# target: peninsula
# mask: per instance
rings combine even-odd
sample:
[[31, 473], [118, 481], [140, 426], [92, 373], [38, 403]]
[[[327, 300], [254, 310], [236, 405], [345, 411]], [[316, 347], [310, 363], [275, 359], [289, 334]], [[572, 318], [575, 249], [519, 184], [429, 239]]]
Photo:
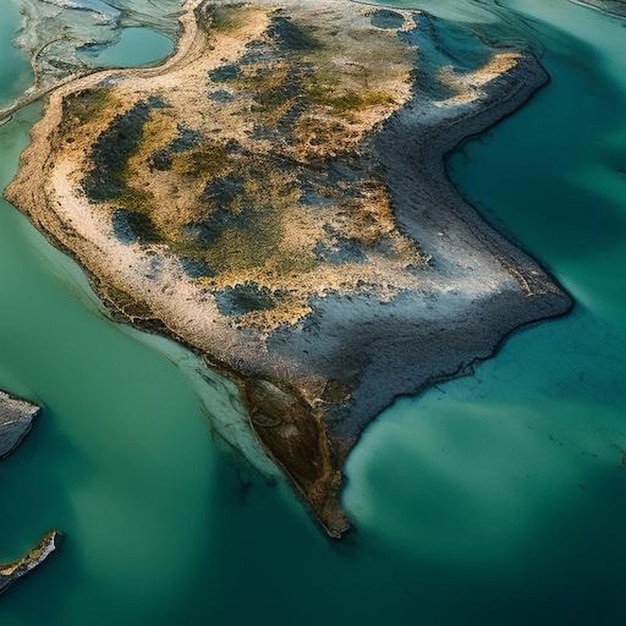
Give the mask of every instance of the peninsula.
[[34, 421], [41, 411], [40, 407], [15, 397], [5, 392], [0, 391], [0, 459], [5, 458], [15, 450], [31, 430]]
[[459, 62], [426, 13], [378, 8], [341, 0], [260, 0], [234, 4], [195, 0], [185, 5], [177, 51], [160, 67], [137, 70], [106, 70], [64, 84], [51, 94], [6, 197], [87, 270], [98, 293], [118, 317], [145, 329], [167, 335], [188, 346], [238, 386], [249, 415], [249, 431], [296, 486], [329, 536], [339, 537], [350, 527], [340, 503], [343, 463], [364, 429], [397, 395], [412, 394], [437, 381], [471, 372], [475, 363], [492, 355], [504, 338], [520, 326], [568, 312], [572, 301], [534, 260], [492, 229], [459, 195], [446, 176], [444, 156], [466, 138], [481, 132], [521, 106], [548, 78], [535, 58], [527, 51], [493, 48], [479, 42], [471, 57]]

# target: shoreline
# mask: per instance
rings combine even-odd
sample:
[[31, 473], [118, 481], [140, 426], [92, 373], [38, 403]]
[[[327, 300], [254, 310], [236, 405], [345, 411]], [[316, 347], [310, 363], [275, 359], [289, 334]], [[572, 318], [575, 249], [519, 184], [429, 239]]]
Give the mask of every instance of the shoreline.
[[[471, 136], [480, 134], [520, 108], [548, 79], [533, 56], [519, 54], [519, 64], [488, 81], [488, 96], [477, 104], [448, 119], [419, 119], [424, 110], [417, 94], [377, 130], [372, 138], [390, 173], [390, 186], [397, 220], [436, 259], [444, 259], [444, 271], [424, 270], [424, 287], [443, 303], [444, 315], [430, 317], [427, 304], [416, 315], [414, 301], [399, 304], [398, 315], [405, 316], [406, 325], [398, 325], [398, 341], [406, 341], [408, 331], [418, 332], [415, 319], [419, 320], [418, 346], [430, 345], [430, 356], [421, 366], [402, 367], [409, 355], [397, 350], [394, 337], [375, 338], [368, 329], [363, 337], [382, 353], [380, 363], [364, 373], [347, 414], [345, 409], [341, 419], [327, 420], [321, 432], [334, 457], [333, 464], [341, 470], [347, 456], [368, 424], [399, 395], [412, 395], [438, 381], [465, 375], [476, 363], [492, 356], [511, 333], [523, 326], [568, 313], [573, 303], [542, 267], [495, 230], [460, 195], [446, 174], [446, 156]], [[141, 329], [171, 337], [202, 357], [206, 364], [234, 381], [240, 390], [251, 429], [267, 453], [282, 470], [312, 508], [318, 522], [331, 537], [338, 538], [350, 527], [337, 503], [340, 484], [332, 482], [324, 500], [316, 506], [289, 466], [264, 441], [254, 416], [279, 396], [278, 392], [287, 389], [296, 411], [306, 411], [309, 403], [296, 387], [273, 384], [271, 377], [246, 374], [197, 345], [157, 316], [142, 318], [142, 303], [104, 282], [71, 245], [82, 237], [56, 215], [43, 215], [40, 208], [50, 201], [43, 189], [29, 187], [30, 202], [12, 187], [8, 195], [52, 242], [74, 258], [87, 273], [96, 292], [118, 317]], [[159, 67], [128, 70], [104, 70], [61, 87], [50, 95], [43, 120], [33, 129], [31, 146], [21, 158], [18, 180], [29, 170], [45, 172], [54, 149], [52, 138], [60, 122], [63, 98], [101, 83], [107, 77], [141, 78], [165, 76], [179, 65], [189, 64], [202, 46], [198, 42], [201, 1], [188, 2], [181, 17], [182, 35], [171, 56]], [[341, 306], [329, 300], [319, 302], [320, 316], [335, 325], [329, 337], [357, 335], [362, 319], [342, 319]], [[455, 347], [449, 352], [427, 343], [432, 321], [432, 329], [443, 324], [449, 327], [439, 331], [437, 345], [444, 337]], [[480, 276], [473, 278], [476, 291], [466, 283], [472, 267], [494, 282], [497, 291], [485, 289]], [[465, 345], [460, 337], [471, 331], [485, 335], [480, 343]], [[461, 242], [467, 252], [466, 266], [460, 267], [453, 241]], [[356, 303], [368, 317], [372, 303], [357, 296]], [[470, 303], [463, 293], [454, 294], [454, 284], [475, 294]], [[280, 350], [293, 350], [279, 336], [275, 347]], [[441, 227], [451, 240], [447, 243], [438, 242]], [[390, 380], [400, 370], [408, 377], [405, 381]], [[43, 143], [48, 149], [39, 149], [33, 159], [33, 145]], [[321, 339], [320, 354], [327, 343], [332, 355], [333, 344]], [[269, 392], [264, 380], [274, 387]], [[424, 224], [428, 233], [424, 243]]]
[[12, 563], [6, 564], [0, 564], [0, 596], [4, 593], [21, 578], [27, 575], [44, 564], [54, 552], [58, 550], [58, 544], [61, 534], [58, 530], [54, 530], [48, 532], [24, 557]]

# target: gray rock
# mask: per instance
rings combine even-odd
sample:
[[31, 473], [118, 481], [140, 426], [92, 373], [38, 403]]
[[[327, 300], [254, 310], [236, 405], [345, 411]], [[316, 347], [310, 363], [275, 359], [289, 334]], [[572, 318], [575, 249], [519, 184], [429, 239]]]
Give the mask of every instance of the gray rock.
[[0, 391], [0, 459], [4, 458], [10, 454], [21, 442], [31, 429], [34, 420], [42, 410], [38, 406], [10, 395], [5, 392]]
[[54, 530], [47, 533], [37, 545], [25, 556], [16, 562], [4, 565], [0, 565], [0, 594], [4, 593], [12, 584], [41, 565], [57, 548], [57, 542], [60, 535], [58, 531]]

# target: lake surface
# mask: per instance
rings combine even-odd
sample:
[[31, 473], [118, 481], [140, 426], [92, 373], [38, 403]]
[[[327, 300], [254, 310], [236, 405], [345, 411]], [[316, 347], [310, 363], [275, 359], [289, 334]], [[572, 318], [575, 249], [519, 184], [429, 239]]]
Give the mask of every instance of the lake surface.
[[[60, 554], [0, 599], [1, 626], [268, 624], [498, 624], [614, 624], [623, 619], [626, 543], [626, 175], [626, 23], [560, 0], [505, 0], [491, 13], [488, 2], [432, 0], [403, 6], [422, 6], [449, 18], [475, 23], [480, 32], [527, 38], [544, 48], [543, 61], [554, 80], [523, 110], [453, 154], [449, 169], [461, 189], [489, 220], [548, 266], [577, 300], [576, 310], [566, 319], [535, 326], [513, 335], [495, 359], [480, 365], [474, 377], [449, 382], [416, 398], [396, 401], [367, 432], [350, 459], [345, 502], [359, 529], [342, 544], [327, 542], [286, 487], [267, 484], [214, 442], [205, 409], [180, 363], [190, 358], [171, 342], [156, 342], [106, 319], [80, 270], [56, 250], [9, 204], [0, 203], [0, 386], [46, 405], [37, 428], [14, 456], [0, 465], [0, 562], [17, 557], [51, 526], [67, 532]], [[0, 19], [0, 100], [9, 100], [29, 83], [28, 65], [10, 45], [20, 17], [9, 2]], [[10, 181], [38, 110], [34, 107], [0, 129], [0, 187]], [[131, 45], [125, 52], [129, 65], [147, 61]]]
[[97, 48], [86, 54], [92, 63], [104, 67], [129, 67], [153, 64], [167, 56], [173, 48], [173, 41], [159, 32], [149, 28], [129, 27], [122, 30], [118, 41], [101, 49]]

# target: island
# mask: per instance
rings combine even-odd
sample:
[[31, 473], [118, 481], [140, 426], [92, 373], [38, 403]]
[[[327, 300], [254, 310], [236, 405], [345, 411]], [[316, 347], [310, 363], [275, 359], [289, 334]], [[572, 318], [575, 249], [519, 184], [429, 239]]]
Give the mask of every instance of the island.
[[57, 544], [59, 537], [58, 531], [49, 531], [42, 539], [26, 556], [13, 563], [4, 565], [0, 564], [0, 595], [6, 591], [12, 584], [41, 565], [57, 548]]
[[102, 71], [64, 83], [49, 95], [44, 113], [21, 160], [19, 173], [4, 194], [57, 246], [73, 256], [88, 273], [98, 294], [118, 318], [186, 345], [236, 385], [247, 410], [249, 432], [307, 502], [316, 519], [331, 537], [339, 538], [351, 527], [340, 502], [344, 462], [366, 426], [398, 396], [416, 393], [435, 382], [470, 373], [477, 362], [494, 354], [505, 337], [521, 326], [568, 313], [573, 301], [538, 263], [487, 224], [459, 194], [447, 177], [445, 156], [465, 139], [482, 132], [523, 105], [549, 78], [530, 51], [495, 47], [477, 41], [472, 53], [460, 61], [438, 37], [431, 17], [425, 12], [380, 8], [344, 0], [257, 0], [235, 3], [193, 0], [185, 3], [177, 49], [161, 67]]

